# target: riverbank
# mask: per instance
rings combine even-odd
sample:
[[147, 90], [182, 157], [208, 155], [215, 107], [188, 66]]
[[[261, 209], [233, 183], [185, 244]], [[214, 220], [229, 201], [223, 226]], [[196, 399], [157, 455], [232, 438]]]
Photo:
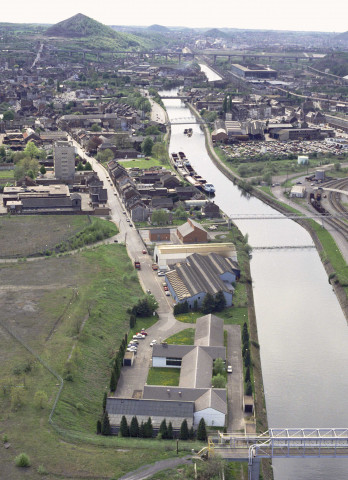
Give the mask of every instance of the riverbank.
[[[268, 430], [268, 422], [262, 372], [261, 364], [260, 349], [257, 326], [256, 311], [255, 307], [252, 283], [246, 283], [248, 310], [249, 327], [250, 331], [251, 353], [253, 363], [254, 381], [254, 396], [256, 424], [257, 432], [264, 432]], [[230, 176], [228, 171], [214, 152], [213, 147], [209, 142], [210, 134], [208, 127], [203, 125], [205, 137], [205, 143], [207, 151], [215, 166], [233, 182], [241, 180], [241, 178], [232, 174]], [[271, 461], [267, 460], [262, 460], [262, 471], [264, 480], [269, 480], [273, 479], [273, 471]], [[187, 106], [194, 115], [201, 120], [199, 112], [190, 104], [186, 103]], [[248, 278], [251, 278], [250, 263], [248, 263], [248, 269], [245, 273]]]
[[[244, 185], [243, 179], [226, 167], [216, 153], [213, 146], [209, 130], [207, 126], [203, 124], [203, 129], [205, 137], [205, 143], [209, 156], [216, 167], [229, 179], [243, 189]], [[298, 218], [293, 219], [309, 233], [319, 254], [322, 263], [328, 276], [334, 274], [335, 270], [325, 249], [317, 233], [311, 224], [309, 220]], [[260, 200], [286, 216], [290, 211], [294, 214], [294, 209], [286, 205], [280, 201], [264, 192], [250, 185], [248, 192]], [[348, 323], [348, 297], [344, 288], [338, 283], [330, 282], [338, 300], [343, 313]], [[201, 120], [200, 114], [191, 104], [187, 103], [189, 109], [197, 119]]]

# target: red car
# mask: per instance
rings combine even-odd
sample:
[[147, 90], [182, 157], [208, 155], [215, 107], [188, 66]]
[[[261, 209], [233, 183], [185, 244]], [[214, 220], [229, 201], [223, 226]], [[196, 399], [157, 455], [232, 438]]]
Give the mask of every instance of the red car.
[[164, 288], [164, 291], [168, 291], [168, 287], [166, 286], [162, 287]]
[[147, 253], [146, 249], [143, 249], [142, 252], [143, 254], [147, 254]]
[[140, 333], [143, 335], [147, 336], [148, 334], [143, 328]]

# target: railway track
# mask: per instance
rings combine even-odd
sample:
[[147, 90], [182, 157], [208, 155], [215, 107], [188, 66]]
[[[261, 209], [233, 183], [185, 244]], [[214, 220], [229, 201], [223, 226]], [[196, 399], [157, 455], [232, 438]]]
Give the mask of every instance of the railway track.
[[[341, 195], [337, 192], [329, 192], [328, 196], [328, 200], [330, 205], [335, 213], [337, 213], [348, 216], [348, 210], [342, 205], [341, 200]], [[329, 216], [327, 219], [328, 223], [330, 224], [344, 235], [347, 240], [348, 238], [348, 225], [347, 220], [343, 219], [335, 218]], [[339, 189], [343, 189], [348, 186], [348, 179], [342, 179], [344, 180], [330, 182], [330, 186]]]

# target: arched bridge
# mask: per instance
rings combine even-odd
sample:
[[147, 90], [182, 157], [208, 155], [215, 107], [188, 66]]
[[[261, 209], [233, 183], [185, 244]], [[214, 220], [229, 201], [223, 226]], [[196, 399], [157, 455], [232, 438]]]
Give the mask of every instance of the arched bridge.
[[217, 454], [223, 458], [230, 461], [248, 461], [249, 480], [259, 480], [260, 460], [263, 458], [273, 459], [274, 458], [319, 458], [323, 457], [330, 458], [348, 458], [348, 428], [272, 428], [261, 434], [250, 435], [238, 433], [219, 433], [208, 438], [208, 446], [200, 451], [198, 455], [208, 454], [212, 455]]

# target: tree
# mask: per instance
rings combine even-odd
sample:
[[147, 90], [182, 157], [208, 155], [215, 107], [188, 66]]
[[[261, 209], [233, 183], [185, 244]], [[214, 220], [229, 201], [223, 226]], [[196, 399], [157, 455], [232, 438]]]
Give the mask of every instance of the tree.
[[195, 432], [193, 426], [191, 426], [191, 428], [189, 430], [189, 439], [192, 440], [195, 438]]
[[336, 171], [340, 171], [341, 169], [341, 164], [340, 162], [336, 162], [334, 165], [335, 172]]
[[164, 144], [160, 142], [157, 142], [153, 145], [152, 150], [152, 154], [156, 159], [161, 161], [162, 162], [167, 160], [167, 150], [165, 144]]
[[142, 143], [141, 145], [141, 149], [145, 156], [151, 156], [152, 150], [154, 144], [153, 140], [149, 137], [146, 137]]
[[13, 111], [12, 110], [8, 110], [3, 113], [3, 120], [5, 121], [9, 121], [13, 120], [15, 116], [14, 115]]
[[43, 175], [47, 174], [46, 173], [46, 169], [44, 165], [42, 165], [40, 169], [40, 173]]
[[39, 150], [36, 146], [34, 142], [30, 141], [29, 141], [26, 146], [24, 150], [25, 157], [29, 157], [31, 159], [40, 157], [39, 156]]
[[110, 390], [111, 392], [115, 392], [117, 384], [117, 382], [115, 370], [113, 370], [111, 374], [110, 383]]
[[100, 132], [102, 130], [100, 126], [99, 125], [95, 123], [95, 125], [94, 123], [91, 127], [91, 131], [94, 132]]
[[169, 422], [167, 432], [167, 439], [173, 439], [174, 435], [173, 434], [173, 429], [172, 424], [173, 423]]
[[107, 393], [105, 390], [103, 397], [103, 401], [102, 408], [103, 406], [103, 411], [104, 413], [106, 409], [107, 399]]
[[221, 312], [219, 311], [223, 311], [226, 306], [226, 300], [224, 295], [222, 291], [218, 291], [215, 297], [215, 304], [214, 311]]
[[213, 296], [209, 291], [205, 296], [202, 303], [202, 312], [205, 314], [209, 314], [213, 312], [214, 310], [215, 304], [215, 300]]
[[158, 308], [158, 303], [153, 295], [147, 295], [144, 299], [140, 299], [137, 304], [133, 307], [132, 312], [132, 314], [141, 317], [145, 317], [152, 316], [154, 311]]
[[247, 383], [246, 381], [245, 391], [245, 395], [251, 396], [252, 394], [252, 386], [250, 381], [248, 381]]
[[250, 368], [249, 365], [246, 369], [245, 374], [245, 382], [246, 382], [250, 381]]
[[48, 399], [47, 394], [43, 391], [40, 390], [36, 392], [34, 396], [34, 403], [37, 408], [39, 408], [43, 409], [47, 405]]
[[149, 417], [147, 421], [144, 425], [144, 437], [147, 438], [152, 438], [153, 434], [153, 429], [151, 417]]
[[108, 413], [105, 411], [102, 418], [101, 427], [101, 434], [104, 435], [111, 435], [111, 429]]
[[121, 419], [120, 427], [120, 431], [119, 432], [122, 437], [129, 437], [129, 430], [126, 417], [123, 415]]
[[99, 152], [98, 151], [97, 157], [96, 157], [99, 162], [102, 163], [108, 162], [114, 158], [114, 154], [112, 150], [110, 149], [106, 149]]
[[133, 416], [131, 422], [129, 431], [130, 437], [138, 437], [139, 435], [139, 426], [138, 421], [136, 416]]
[[250, 350], [248, 350], [250, 349], [246, 350], [246, 352], [244, 356], [244, 364], [247, 369], [248, 365], [249, 367], [251, 363], [250, 353]]
[[87, 161], [84, 167], [84, 170], [87, 171], [92, 171], [92, 167], [90, 162], [88, 161]]
[[145, 438], [145, 426], [143, 421], [142, 420], [139, 430], [139, 437], [141, 438]]
[[16, 165], [14, 171], [14, 177], [16, 181], [20, 180], [22, 178], [27, 175], [32, 177], [30, 178], [36, 178], [37, 175], [39, 170], [39, 164], [37, 160], [28, 158], [22, 158]]
[[2, 144], [0, 147], [0, 158], [5, 158], [6, 156], [6, 150], [4, 146]]
[[135, 327], [136, 321], [136, 316], [133, 314], [131, 314], [130, 317], [130, 329], [133, 329]]
[[188, 420], [184, 419], [181, 425], [180, 430], [179, 438], [182, 440], [187, 440], [189, 437], [189, 433], [187, 421]]
[[97, 426], [96, 428], [97, 432], [96, 432], [98, 435], [101, 434], [102, 425], [100, 420], [97, 421]]
[[225, 370], [225, 363], [222, 358], [218, 358], [214, 360], [213, 369], [213, 374], [216, 375], [220, 374], [224, 374]]
[[155, 210], [152, 214], [151, 221], [153, 224], [162, 225], [168, 224], [169, 220], [169, 213], [166, 211], [162, 209], [157, 209], [159, 210]]
[[160, 435], [162, 439], [164, 439], [168, 438], [168, 431], [166, 421], [167, 420], [163, 419], [160, 425], [159, 432]]
[[212, 377], [212, 384], [213, 388], [225, 388], [226, 384], [226, 380], [225, 376], [224, 376], [220, 374], [217, 375]]
[[248, 327], [246, 322], [244, 322], [243, 327], [242, 335], [242, 339], [243, 343], [247, 343], [249, 342], [249, 338]]
[[208, 440], [207, 439], [206, 425], [205, 422], [204, 418], [201, 418], [201, 419], [198, 426], [197, 435], [197, 440], [204, 441]]
[[76, 171], [83, 171], [84, 169], [83, 163], [80, 161], [78, 164], [76, 169], [78, 170]]

